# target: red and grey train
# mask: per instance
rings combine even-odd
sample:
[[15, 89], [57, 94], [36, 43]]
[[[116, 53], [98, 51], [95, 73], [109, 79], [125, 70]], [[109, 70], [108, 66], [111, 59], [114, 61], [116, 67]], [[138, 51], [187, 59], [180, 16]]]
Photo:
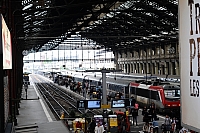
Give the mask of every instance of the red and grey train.
[[136, 80], [137, 81], [130, 82], [129, 87], [126, 87], [125, 91], [126, 97], [130, 97], [129, 98], [133, 96], [136, 100], [139, 103], [144, 106], [148, 106], [149, 105], [153, 102], [155, 103], [156, 107], [159, 111], [160, 112], [168, 112], [173, 110], [175, 111], [179, 111], [180, 109], [180, 86], [177, 84], [173, 83], [156, 81]]
[[[179, 83], [169, 82], [165, 82], [158, 79], [155, 79], [156, 77], [152, 80], [151, 77], [139, 76], [133, 76], [129, 77], [122, 75], [121, 76], [109, 75], [107, 74], [106, 80], [108, 96], [111, 92], [121, 92], [124, 96], [125, 98], [129, 98], [134, 97], [138, 103], [142, 106], [148, 106], [153, 102], [154, 102], [159, 112], [167, 112], [173, 110], [179, 111], [180, 109], [180, 87]], [[75, 81], [79, 81], [79, 82], [84, 79], [86, 79], [90, 81], [90, 85], [94, 85], [99, 86], [102, 81], [102, 79], [101, 75], [97, 75], [86, 73], [85, 77], [82, 73], [80, 74], [70, 75], [73, 77]]]

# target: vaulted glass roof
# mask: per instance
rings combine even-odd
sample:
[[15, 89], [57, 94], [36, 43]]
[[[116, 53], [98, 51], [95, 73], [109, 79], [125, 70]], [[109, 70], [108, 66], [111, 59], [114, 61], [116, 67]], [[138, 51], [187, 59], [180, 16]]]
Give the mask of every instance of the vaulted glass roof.
[[34, 51], [41, 51], [45, 45], [47, 49], [56, 49], [58, 45], [63, 45], [73, 35], [78, 35], [80, 39], [85, 39], [92, 40], [93, 44], [110, 48], [114, 51], [129, 50], [136, 49], [142, 47], [154, 47], [158, 45], [172, 44], [178, 42], [178, 0], [112, 0], [23, 0], [19, 2], [21, 0], [12, 0], [12, 9], [14, 17], [15, 28], [15, 37], [17, 42], [20, 43], [23, 50]]

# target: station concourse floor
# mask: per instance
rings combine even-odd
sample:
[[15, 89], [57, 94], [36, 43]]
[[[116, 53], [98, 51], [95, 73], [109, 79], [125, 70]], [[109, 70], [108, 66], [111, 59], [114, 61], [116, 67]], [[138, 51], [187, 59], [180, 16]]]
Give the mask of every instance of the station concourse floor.
[[[27, 93], [27, 100], [26, 97], [26, 93], [24, 87], [23, 89], [21, 98], [23, 98], [20, 103], [19, 113], [20, 114], [16, 116], [17, 122], [17, 126], [15, 126], [15, 132], [18, 133], [71, 133], [63, 123], [62, 121], [57, 121], [53, 115], [50, 110], [47, 106], [45, 102], [43, 102], [42, 98], [34, 87], [34, 85], [32, 84], [28, 86]], [[24, 127], [28, 127], [26, 129], [22, 128]]]

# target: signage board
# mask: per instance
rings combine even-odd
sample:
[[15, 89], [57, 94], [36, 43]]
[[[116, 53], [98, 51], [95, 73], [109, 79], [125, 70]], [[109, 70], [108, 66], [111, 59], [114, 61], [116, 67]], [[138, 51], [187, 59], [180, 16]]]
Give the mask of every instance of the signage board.
[[101, 108], [104, 109], [109, 109], [111, 107], [110, 104], [105, 105], [107, 104], [103, 105], [101, 105]]
[[77, 101], [77, 108], [80, 109], [85, 109], [86, 105], [85, 107], [85, 100], [79, 100], [81, 101]]
[[181, 71], [180, 69], [181, 92], [181, 116], [182, 126], [200, 133], [200, 126], [199, 122], [200, 118], [200, 115], [198, 115], [200, 111], [200, 98], [200, 44], [200, 19], [199, 15], [200, 9], [200, 0], [179, 0], [179, 45], [180, 49], [179, 58]]
[[87, 104], [87, 109], [100, 109], [101, 107], [101, 100], [86, 100]]
[[109, 115], [108, 118], [109, 116], [110, 127], [117, 127], [118, 126], [117, 119], [117, 115]]
[[12, 69], [12, 48], [11, 39], [11, 35], [9, 30], [4, 19], [2, 15], [1, 16], [1, 26], [2, 32], [1, 30], [2, 38], [2, 44], [3, 60], [3, 69]]
[[125, 99], [114, 99], [116, 100], [112, 100], [111, 103], [111, 108], [125, 108]]

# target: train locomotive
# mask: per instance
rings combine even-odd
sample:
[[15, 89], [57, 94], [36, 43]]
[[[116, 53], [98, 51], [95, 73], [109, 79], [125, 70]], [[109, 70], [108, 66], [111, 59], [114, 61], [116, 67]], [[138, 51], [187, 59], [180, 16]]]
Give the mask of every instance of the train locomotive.
[[137, 80], [130, 83], [128, 88], [127, 86], [125, 90], [126, 98], [134, 97], [138, 103], [142, 106], [147, 106], [147, 108], [152, 102], [155, 104], [156, 108], [159, 112], [163, 112], [170, 113], [171, 111], [179, 113], [180, 109], [180, 86], [179, 86], [176, 84], [172, 84], [168, 82], [160, 82], [159, 80], [155, 81]]

